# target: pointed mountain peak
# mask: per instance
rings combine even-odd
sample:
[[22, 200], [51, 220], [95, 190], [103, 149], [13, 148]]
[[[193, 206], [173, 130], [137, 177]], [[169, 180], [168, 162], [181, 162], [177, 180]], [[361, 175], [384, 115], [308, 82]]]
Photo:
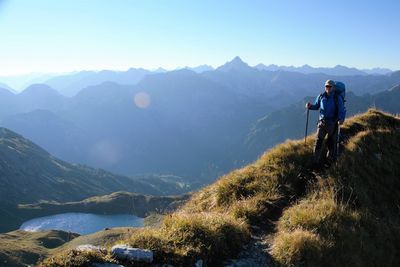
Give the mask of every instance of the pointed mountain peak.
[[241, 58], [238, 56], [232, 59], [232, 60], [217, 68], [217, 70], [225, 71], [240, 70], [245, 70], [252, 69], [247, 63], [243, 62]]
[[233, 63], [239, 63], [246, 64], [246, 65], [248, 64], [244, 63], [242, 59], [238, 56], [234, 57], [236, 58], [232, 58], [234, 59], [230, 62]]

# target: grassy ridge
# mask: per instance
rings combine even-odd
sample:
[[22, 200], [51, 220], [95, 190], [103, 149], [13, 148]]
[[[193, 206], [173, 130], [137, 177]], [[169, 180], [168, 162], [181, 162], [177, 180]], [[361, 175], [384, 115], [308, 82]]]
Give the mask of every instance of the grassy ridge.
[[398, 253], [400, 249], [400, 222], [399, 211], [400, 197], [398, 193], [400, 189], [400, 123], [399, 119], [386, 114], [371, 110], [367, 113], [354, 118], [343, 127], [343, 132], [350, 137], [345, 148], [345, 152], [338, 162], [337, 166], [329, 171], [326, 175], [305, 198], [285, 211], [278, 224], [278, 231], [275, 237], [272, 253], [278, 262], [286, 266], [298, 265], [305, 266], [400, 266], [400, 260]]
[[[400, 258], [394, 253], [400, 249], [398, 209], [400, 201], [399, 197], [400, 157], [400, 119], [372, 109], [366, 113], [348, 120], [342, 128], [342, 132], [347, 141], [343, 154], [337, 164], [325, 172], [317, 175], [311, 171], [313, 138], [309, 138], [306, 144], [302, 141], [288, 141], [268, 151], [254, 163], [225, 175], [215, 183], [197, 192], [181, 210], [165, 217], [159, 228], [144, 228], [135, 232], [132, 236], [121, 240], [116, 243], [127, 243], [133, 246], [154, 250], [156, 262], [186, 265], [192, 264], [199, 259], [203, 259], [206, 266], [216, 266], [226, 259], [235, 256], [243, 244], [249, 241], [252, 225], [263, 226], [272, 226], [271, 221], [277, 220], [276, 232], [273, 240], [271, 253], [277, 263], [286, 266], [374, 266], [378, 265], [397, 266]], [[44, 266], [49, 266], [48, 262], [64, 264], [63, 257], [57, 255], [45, 261]]]

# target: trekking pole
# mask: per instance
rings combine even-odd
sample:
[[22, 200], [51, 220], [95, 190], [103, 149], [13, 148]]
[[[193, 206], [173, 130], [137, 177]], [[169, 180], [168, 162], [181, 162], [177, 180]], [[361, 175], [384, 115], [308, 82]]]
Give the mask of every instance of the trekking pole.
[[337, 148], [336, 152], [337, 158], [339, 155], [340, 139], [340, 123], [338, 122], [337, 126], [338, 124], [337, 139], [337, 145], [336, 150]]
[[305, 138], [304, 141], [305, 139], [305, 143], [306, 145], [306, 141], [308, 129], [309, 115], [309, 108], [307, 108], [307, 116], [306, 123], [305, 134]]

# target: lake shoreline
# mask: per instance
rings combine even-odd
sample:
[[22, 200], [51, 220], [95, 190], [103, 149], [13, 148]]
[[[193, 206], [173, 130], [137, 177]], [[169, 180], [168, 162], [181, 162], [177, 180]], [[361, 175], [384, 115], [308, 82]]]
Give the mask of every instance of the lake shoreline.
[[47, 216], [34, 218], [25, 222], [20, 226], [19, 230], [35, 232], [40, 231], [57, 230], [76, 233], [82, 235], [91, 234], [106, 229], [118, 227], [142, 227], [144, 224], [144, 218], [139, 217], [131, 214], [107, 215], [102, 215], [90, 213], [85, 213], [70, 212]]

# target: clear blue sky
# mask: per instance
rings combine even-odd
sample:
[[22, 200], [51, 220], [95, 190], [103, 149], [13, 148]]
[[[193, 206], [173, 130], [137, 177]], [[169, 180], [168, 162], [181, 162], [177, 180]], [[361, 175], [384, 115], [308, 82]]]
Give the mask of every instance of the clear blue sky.
[[88, 69], [126, 69], [130, 67], [155, 68], [159, 66], [170, 69], [180, 66], [193, 66], [204, 64], [219, 66], [237, 55], [252, 66], [259, 63], [298, 66], [305, 64], [330, 67], [338, 64], [359, 68], [386, 67], [400, 70], [400, 1], [394, 0], [367, 1], [279, 0], [272, 1], [198, 0], [185, 1], [167, 0], [28, 0], [0, 0], [0, 74], [36, 72], [57, 72]]

